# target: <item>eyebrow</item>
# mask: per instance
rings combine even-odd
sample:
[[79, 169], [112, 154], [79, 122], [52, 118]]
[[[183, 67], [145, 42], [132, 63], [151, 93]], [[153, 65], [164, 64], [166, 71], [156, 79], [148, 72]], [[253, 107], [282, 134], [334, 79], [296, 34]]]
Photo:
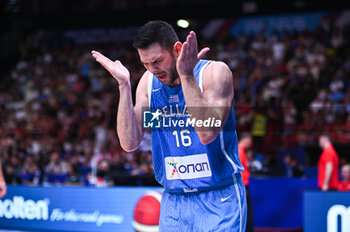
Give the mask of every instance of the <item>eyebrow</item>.
[[144, 65], [149, 63], [153, 63], [162, 59], [161, 57], [157, 57], [150, 62], [146, 62], [140, 61], [143, 63], [141, 64], [145, 64]]

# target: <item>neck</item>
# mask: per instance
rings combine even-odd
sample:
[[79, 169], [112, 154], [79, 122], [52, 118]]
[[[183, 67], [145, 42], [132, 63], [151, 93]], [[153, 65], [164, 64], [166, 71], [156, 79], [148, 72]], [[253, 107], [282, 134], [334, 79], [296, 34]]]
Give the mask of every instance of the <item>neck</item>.
[[178, 75], [177, 77], [174, 81], [173, 80], [171, 84], [169, 84], [170, 87], [174, 87], [180, 85], [181, 83], [180, 77]]
[[324, 146], [324, 148], [326, 148], [330, 146], [332, 144], [330, 143], [325, 143]]

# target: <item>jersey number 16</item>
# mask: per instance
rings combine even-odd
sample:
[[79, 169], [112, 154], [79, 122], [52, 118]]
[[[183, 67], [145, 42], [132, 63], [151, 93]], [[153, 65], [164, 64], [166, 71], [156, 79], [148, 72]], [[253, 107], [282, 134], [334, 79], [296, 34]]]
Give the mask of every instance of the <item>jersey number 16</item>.
[[[176, 130], [174, 130], [172, 134], [175, 136], [176, 142], [176, 146], [179, 147], [180, 147], [180, 141], [181, 139], [181, 142], [182, 146], [187, 147], [191, 145], [192, 143], [190, 135], [190, 131], [186, 129], [184, 129], [179, 132]], [[179, 138], [180, 136], [180, 139]]]

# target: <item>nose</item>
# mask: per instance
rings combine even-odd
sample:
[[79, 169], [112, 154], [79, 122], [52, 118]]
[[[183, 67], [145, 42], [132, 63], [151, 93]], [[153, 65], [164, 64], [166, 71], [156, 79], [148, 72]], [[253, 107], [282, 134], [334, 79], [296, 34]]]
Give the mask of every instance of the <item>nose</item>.
[[149, 65], [148, 65], [147, 69], [152, 73], [154, 73], [160, 70], [159, 69], [156, 65], [151, 64]]

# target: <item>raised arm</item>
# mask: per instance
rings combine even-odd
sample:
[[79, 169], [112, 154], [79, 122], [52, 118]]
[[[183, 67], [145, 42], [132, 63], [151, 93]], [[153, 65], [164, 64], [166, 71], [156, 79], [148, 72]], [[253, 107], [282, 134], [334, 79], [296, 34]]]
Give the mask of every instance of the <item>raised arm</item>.
[[203, 73], [203, 93], [200, 89], [193, 74], [193, 70], [199, 59], [210, 49], [204, 48], [198, 54], [196, 34], [191, 31], [187, 38], [186, 42], [184, 42], [177, 62], [177, 69], [180, 76], [182, 87], [187, 108], [192, 118], [203, 120], [214, 117], [216, 119], [221, 120], [221, 127], [215, 127], [203, 129], [195, 128], [202, 144], [207, 144], [213, 141], [217, 136], [224, 125], [229, 115], [232, 104], [234, 94], [232, 72], [226, 64], [222, 62], [211, 62], [205, 69]]
[[124, 150], [129, 152], [136, 150], [139, 146], [141, 142], [143, 136], [142, 123], [142, 108], [148, 106], [147, 88], [147, 84], [148, 72], [145, 72], [139, 83], [136, 94], [136, 102], [135, 107], [133, 106], [131, 90], [130, 79], [130, 74], [128, 70], [118, 60], [114, 62], [109, 59], [98, 52], [92, 50], [93, 57], [118, 81], [120, 94], [119, 104], [118, 108], [117, 117], [117, 126], [116, 130], [120, 141], [121, 146]]

